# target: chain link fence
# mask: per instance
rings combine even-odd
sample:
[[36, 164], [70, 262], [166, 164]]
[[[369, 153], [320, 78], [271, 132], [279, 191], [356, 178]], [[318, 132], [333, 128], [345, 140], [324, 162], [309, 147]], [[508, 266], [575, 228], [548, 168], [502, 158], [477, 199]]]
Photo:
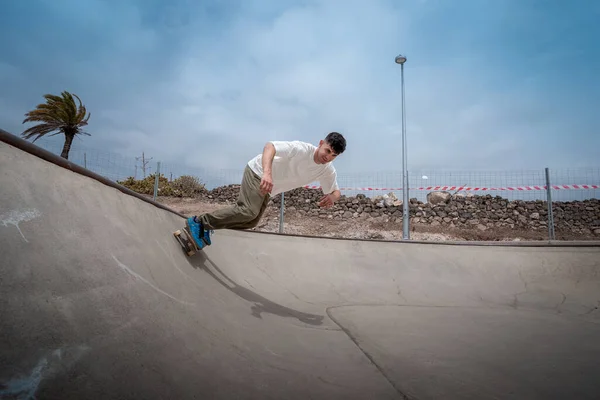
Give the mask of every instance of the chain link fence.
[[[600, 198], [600, 168], [559, 169], [558, 170], [542, 168], [538, 170], [475, 171], [425, 169], [409, 171], [409, 197], [423, 202], [427, 202], [427, 194], [433, 191], [440, 190], [456, 193], [488, 194], [511, 200], [535, 201], [566, 202]], [[160, 168], [159, 174], [170, 181], [184, 175], [194, 176], [209, 190], [222, 186], [241, 183], [243, 170], [198, 168], [172, 162], [161, 161], [157, 156], [141, 153], [136, 157], [126, 157], [119, 154], [78, 145], [71, 149], [69, 156], [70, 161], [114, 181], [121, 181], [127, 178], [142, 179], [152, 175]], [[398, 198], [402, 198], [402, 171], [384, 171], [353, 173], [338, 171], [338, 182], [343, 194], [349, 197], [361, 194], [370, 197], [392, 193]], [[56, 154], [60, 154], [63, 144], [39, 139], [35, 144]], [[552, 207], [548, 211], [549, 238], [554, 239]], [[307, 186], [318, 188], [319, 182], [313, 182]]]

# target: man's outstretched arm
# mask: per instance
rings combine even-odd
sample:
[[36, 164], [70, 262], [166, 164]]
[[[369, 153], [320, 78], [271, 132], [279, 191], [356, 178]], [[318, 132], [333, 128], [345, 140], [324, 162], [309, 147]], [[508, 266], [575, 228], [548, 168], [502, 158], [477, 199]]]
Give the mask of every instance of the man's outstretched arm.
[[337, 174], [334, 168], [331, 168], [328, 173], [325, 173], [319, 180], [323, 189], [323, 193], [328, 193], [320, 199], [319, 204], [321, 207], [328, 208], [332, 206], [336, 202], [340, 199], [341, 195], [337, 181]]
[[264, 194], [270, 193], [273, 187], [272, 178], [272, 165], [276, 152], [276, 150], [273, 144], [269, 142], [267, 142], [264, 147], [262, 155], [262, 164], [263, 174], [260, 185], [261, 191]]

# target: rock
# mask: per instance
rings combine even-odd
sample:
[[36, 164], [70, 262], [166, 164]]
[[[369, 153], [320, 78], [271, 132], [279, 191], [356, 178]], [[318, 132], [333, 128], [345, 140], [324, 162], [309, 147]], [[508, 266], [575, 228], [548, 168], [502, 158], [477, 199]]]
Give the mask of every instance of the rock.
[[381, 203], [382, 203], [384, 207], [388, 207], [397, 206], [401, 204], [401, 202], [392, 191], [390, 193], [383, 195], [381, 199]]
[[452, 197], [452, 196], [449, 192], [441, 191], [434, 191], [436, 192], [431, 192], [427, 194], [427, 201], [428, 203], [433, 205], [438, 204], [445, 204], [449, 202]]

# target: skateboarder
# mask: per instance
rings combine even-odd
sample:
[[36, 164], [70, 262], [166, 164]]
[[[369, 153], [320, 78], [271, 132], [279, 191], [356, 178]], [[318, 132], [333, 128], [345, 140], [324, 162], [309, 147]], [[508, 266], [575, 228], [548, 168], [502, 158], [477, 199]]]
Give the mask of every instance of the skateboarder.
[[346, 141], [342, 134], [332, 131], [317, 146], [300, 141], [268, 141], [262, 152], [248, 162], [245, 168], [237, 201], [234, 205], [187, 219], [187, 224], [194, 239], [200, 248], [211, 244], [210, 233], [219, 229], [250, 229], [258, 224], [267, 206], [271, 196], [303, 186], [315, 181], [319, 181], [325, 196], [320, 199], [319, 206], [327, 208], [332, 206], [341, 196], [337, 182], [337, 176], [332, 161], [346, 150]]

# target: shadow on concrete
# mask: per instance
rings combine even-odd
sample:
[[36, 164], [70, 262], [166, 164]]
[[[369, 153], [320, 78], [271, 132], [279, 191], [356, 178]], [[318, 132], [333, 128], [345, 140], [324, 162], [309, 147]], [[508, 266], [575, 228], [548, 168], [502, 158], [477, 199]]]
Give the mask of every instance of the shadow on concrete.
[[190, 265], [196, 269], [201, 269], [206, 272], [225, 288], [239, 297], [249, 302], [254, 304], [251, 308], [251, 315], [257, 318], [262, 318], [261, 313], [267, 313], [288, 318], [295, 318], [300, 322], [315, 326], [319, 326], [323, 324], [324, 316], [303, 312], [289, 308], [274, 302], [264, 297], [245, 287], [239, 285], [225, 274], [222, 269], [215, 264], [205, 252], [201, 251], [190, 258]]

